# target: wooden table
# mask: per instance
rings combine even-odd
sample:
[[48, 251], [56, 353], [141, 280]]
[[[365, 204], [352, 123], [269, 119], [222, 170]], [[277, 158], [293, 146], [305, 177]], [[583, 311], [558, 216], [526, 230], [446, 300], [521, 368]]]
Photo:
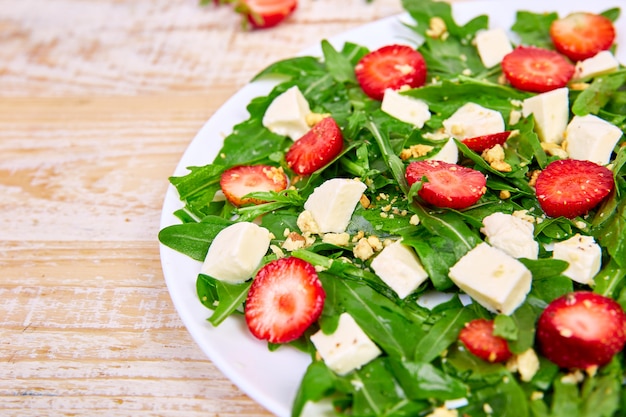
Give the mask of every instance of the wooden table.
[[284, 24], [270, 31], [242, 32], [238, 17], [227, 7], [200, 7], [197, 0], [0, 0], [0, 416], [80, 415], [135, 416], [153, 415], [260, 416], [270, 415], [226, 379], [193, 342], [174, 309], [162, 275], [157, 237], [161, 208], [170, 176], [186, 147], [205, 121], [233, 94], [265, 66], [342, 31], [401, 11], [400, 0], [301, 0], [298, 11]]

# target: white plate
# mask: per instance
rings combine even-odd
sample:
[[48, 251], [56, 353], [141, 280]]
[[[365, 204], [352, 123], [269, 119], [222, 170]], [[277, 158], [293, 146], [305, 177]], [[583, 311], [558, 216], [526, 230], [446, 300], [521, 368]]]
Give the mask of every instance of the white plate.
[[[270, 352], [265, 342], [257, 340], [250, 335], [243, 321], [232, 316], [216, 328], [205, 320], [211, 314], [199, 301], [196, 295], [195, 284], [201, 264], [181, 254], [161, 245], [161, 258], [164, 275], [173, 302], [183, 322], [196, 342], [222, 373], [248, 395], [277, 416], [286, 417], [290, 415], [291, 405], [303, 374], [309, 362], [308, 356], [289, 347], [282, 348], [277, 352]], [[200, 130], [184, 154], [174, 174], [176, 176], [185, 175], [187, 167], [205, 165], [211, 162], [221, 147], [223, 137], [231, 132], [233, 126], [249, 117], [245, 108], [252, 98], [269, 93], [274, 84], [266, 80], [247, 85], [228, 100]], [[551, 2], [533, 0], [517, 1], [488, 0], [457, 3], [453, 5], [454, 15], [458, 23], [464, 23], [473, 17], [482, 14], [490, 15], [490, 27], [510, 28], [514, 21], [516, 10], [557, 11], [561, 15], [574, 11], [584, 11], [600, 12], [619, 5], [616, 0], [570, 0], [566, 2]], [[333, 37], [329, 41], [337, 47], [348, 41], [368, 46], [372, 49], [391, 43], [417, 44], [417, 36], [400, 22], [407, 19], [407, 15], [399, 15], [377, 21]], [[170, 186], [165, 197], [160, 228], [180, 222], [171, 214], [182, 206], [175, 189]], [[621, 18], [618, 22], [618, 45], [624, 44], [626, 33], [624, 22]], [[318, 44], [302, 52], [319, 56], [321, 51]], [[621, 62], [625, 62], [623, 50], [617, 55]]]

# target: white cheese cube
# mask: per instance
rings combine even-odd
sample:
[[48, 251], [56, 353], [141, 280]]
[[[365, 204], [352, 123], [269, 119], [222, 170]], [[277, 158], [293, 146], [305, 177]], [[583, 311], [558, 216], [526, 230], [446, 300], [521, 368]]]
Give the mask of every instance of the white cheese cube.
[[350, 372], [361, 367], [377, 357], [382, 353], [378, 347], [363, 331], [349, 313], [342, 313], [339, 318], [338, 326], [334, 333], [327, 335], [320, 330], [311, 336], [311, 340], [320, 355], [328, 367], [339, 375], [345, 375]]
[[421, 129], [427, 120], [429, 120], [431, 116], [428, 104], [422, 100], [403, 95], [396, 91], [391, 89], [386, 89], [384, 95], [381, 105], [381, 110], [386, 113], [395, 118], [406, 123], [411, 124]]
[[532, 223], [515, 216], [505, 213], [497, 212], [483, 218], [483, 226], [480, 230], [486, 237], [489, 244], [505, 252], [515, 258], [519, 258], [538, 259], [539, 244], [534, 240], [534, 228]]
[[505, 31], [501, 28], [494, 28], [494, 29], [479, 31], [475, 36], [476, 47], [482, 62], [486, 68], [492, 68], [501, 62], [505, 55], [513, 51], [511, 43]]
[[386, 247], [379, 253], [371, 263], [371, 267], [378, 276], [402, 299], [403, 299], [420, 286], [428, 277], [419, 259], [413, 249], [397, 241]]
[[359, 202], [363, 193], [367, 187], [364, 183], [354, 179], [348, 179], [334, 178], [326, 181], [316, 188], [308, 198], [304, 205], [305, 210], [309, 211], [318, 227], [320, 233], [341, 233], [345, 231], [348, 225], [355, 207]]
[[510, 315], [523, 302], [531, 287], [531, 273], [521, 262], [502, 251], [483, 242], [478, 245], [461, 258], [449, 271], [449, 276], [454, 283], [477, 302], [487, 309], [495, 313]]
[[455, 165], [458, 161], [458, 153], [459, 155], [458, 147], [454, 139], [450, 138], [442, 148], [434, 155], [426, 159], [437, 160], [447, 162]]
[[308, 132], [310, 128], [306, 120], [307, 115], [311, 113], [309, 105], [306, 99], [297, 86], [293, 86], [275, 98], [268, 107], [262, 120], [262, 125], [272, 132], [281, 135], [287, 136], [294, 140], [298, 139]]
[[523, 101], [522, 108], [522, 113], [525, 118], [533, 114], [535, 122], [535, 129], [540, 140], [544, 142], [560, 144], [563, 140], [564, 133], [569, 120], [569, 110], [568, 87], [563, 87], [528, 98]]
[[617, 70], [619, 66], [619, 62], [610, 51], [605, 50], [600, 52], [594, 56], [590, 58], [577, 62], [575, 68], [575, 72], [573, 78], [576, 80], [581, 80], [595, 77], [613, 72]]
[[219, 232], [211, 244], [204, 262], [201, 268], [201, 273], [222, 281], [233, 283], [240, 283], [250, 278], [261, 263], [263, 257], [267, 252], [271, 241], [270, 232], [266, 229], [250, 222], [239, 222], [225, 228]]
[[565, 134], [566, 140], [563, 147], [571, 159], [588, 160], [601, 165], [605, 165], [609, 163], [614, 148], [622, 135], [621, 129], [614, 125], [592, 114], [582, 116], [575, 116], [568, 125]]
[[448, 135], [459, 140], [496, 133], [503, 132], [505, 127], [503, 118], [500, 112], [470, 102], [461, 107], [447, 119], [443, 121], [444, 131]]
[[553, 250], [553, 258], [567, 261], [569, 264], [568, 268], [563, 272], [564, 275], [577, 282], [583, 284], [591, 284], [595, 275], [597, 274], [601, 266], [601, 248], [595, 241], [593, 237], [577, 234], [567, 240], [555, 243]]

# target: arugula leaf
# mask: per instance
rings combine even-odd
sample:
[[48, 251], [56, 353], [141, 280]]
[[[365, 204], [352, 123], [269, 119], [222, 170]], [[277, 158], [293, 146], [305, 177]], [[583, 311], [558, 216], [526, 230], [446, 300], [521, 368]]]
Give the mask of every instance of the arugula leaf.
[[411, 322], [401, 308], [392, 301], [380, 294], [364, 283], [342, 278], [322, 272], [319, 275], [327, 295], [325, 309], [332, 308], [337, 311], [347, 311], [367, 334], [391, 356], [404, 357], [410, 357], [416, 345], [423, 334], [419, 326]]
[[406, 394], [409, 399], [416, 400], [424, 400], [433, 399], [443, 401], [467, 397], [468, 391], [468, 387], [463, 381], [448, 374], [431, 364], [427, 363], [389, 358], [389, 364], [395, 377]]
[[328, 71], [338, 83], [344, 83], [348, 82], [357, 83], [353, 65], [350, 61], [349, 58], [336, 51], [328, 41], [323, 40], [321, 45], [324, 56], [324, 62]]
[[233, 223], [232, 221], [215, 216], [209, 216], [201, 222], [171, 225], [162, 229], [159, 233], [158, 238], [161, 243], [198, 261], [204, 261], [210, 245], [217, 234], [225, 227]]
[[553, 43], [550, 37], [549, 32], [550, 26], [554, 20], [558, 19], [558, 14], [554, 12], [552, 13], [538, 13], [527, 11], [518, 11], [516, 14], [516, 21], [510, 29], [520, 37], [521, 44], [527, 46], [531, 45], [547, 49], [554, 49]]
[[213, 326], [217, 326], [225, 320], [229, 316], [241, 307], [246, 298], [252, 281], [248, 281], [240, 284], [230, 284], [213, 278], [203, 274], [199, 274], [196, 283], [196, 290], [199, 298], [206, 307], [214, 310], [208, 320]]
[[458, 309], [452, 309], [444, 312], [442, 315], [419, 342], [415, 347], [414, 352], [413, 360], [420, 362], [431, 362], [436, 358], [453, 343], [457, 340], [458, 334], [465, 324], [476, 317], [474, 312], [468, 308], [462, 308]]

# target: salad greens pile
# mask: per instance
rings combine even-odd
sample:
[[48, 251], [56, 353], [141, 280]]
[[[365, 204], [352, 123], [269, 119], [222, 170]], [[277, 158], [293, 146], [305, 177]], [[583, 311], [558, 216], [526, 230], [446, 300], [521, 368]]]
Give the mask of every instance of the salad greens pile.
[[[422, 40], [418, 48], [427, 62], [429, 82], [423, 87], [403, 93], [426, 101], [433, 116], [421, 130], [381, 112], [380, 103], [365, 96], [355, 79], [354, 66], [369, 50], [364, 46], [347, 42], [339, 51], [326, 41], [322, 42], [323, 58], [302, 56], [274, 63], [257, 75], [256, 79], [274, 77], [280, 81], [268, 96], [253, 99], [247, 108], [251, 117], [235, 126], [212, 164], [189, 168], [189, 174], [170, 178], [185, 206], [175, 213], [182, 223], [163, 228], [158, 237], [163, 244], [202, 262], [216, 233], [236, 221], [257, 220], [273, 234], [272, 246], [280, 248], [285, 239], [285, 230], [298, 231], [296, 220], [312, 190], [330, 177], [358, 178], [366, 184], [370, 207], [357, 206], [347, 231], [352, 236], [377, 236], [380, 240], [400, 238], [415, 250], [431, 279], [411, 295], [401, 301], [352, 251], [355, 240], [346, 247], [315, 241], [312, 245], [289, 252], [284, 249], [267, 252], [263, 265], [284, 253], [314, 264], [327, 295], [320, 322], [291, 345], [310, 354], [312, 359], [293, 405], [293, 416], [298, 416], [307, 402], [331, 398], [339, 416], [423, 416], [452, 400], [467, 399], [458, 410], [460, 416], [563, 416], [574, 417], [626, 415], [626, 390], [622, 390], [625, 364], [622, 352], [594, 374], [570, 374], [540, 356], [540, 368], [530, 381], [522, 381], [519, 374], [505, 365], [486, 363], [460, 347], [456, 337], [464, 324], [475, 318], [495, 318], [496, 334], [507, 339], [512, 353], [519, 354], [534, 346], [536, 320], [549, 301], [583, 286], [562, 275], [568, 263], [552, 258], [543, 245], [579, 234], [592, 235], [603, 249], [603, 264], [591, 290], [615, 299], [626, 309], [626, 198], [626, 151], [619, 143], [611, 167], [617, 187], [607, 201], [586, 216], [573, 219], [544, 217], [529, 178], [557, 157], [546, 154], [534, 130], [533, 115], [510, 124], [511, 112], [520, 112], [520, 101], [532, 95], [504, 85], [500, 68], [484, 69], [472, 41], [477, 31], [488, 28], [488, 16], [477, 17], [462, 25], [455, 23], [449, 3], [426, 0], [403, 0], [403, 6], [417, 24], [412, 27]], [[508, 140], [505, 152], [511, 172], [499, 172], [458, 141], [461, 163], [486, 173], [488, 190], [479, 203], [463, 211], [434, 208], [421, 204], [403, 176], [407, 162], [399, 157], [401, 150], [420, 143], [432, 146], [431, 156], [446, 143], [430, 137], [455, 110], [470, 101], [502, 113], [507, 129], [520, 132]], [[315, 113], [330, 113], [342, 128], [346, 144], [342, 153], [329, 165], [308, 177], [296, 179], [288, 190], [278, 193], [253, 193], [268, 203], [238, 208], [216, 197], [222, 171], [236, 165], [268, 164], [288, 169], [283, 158], [292, 140], [272, 133], [260, 123], [265, 111], [274, 98], [294, 85], [299, 87]], [[535, 236], [541, 247], [538, 260], [519, 259], [533, 273], [532, 289], [523, 304], [510, 316], [492, 314], [475, 302], [465, 306], [448, 275], [449, 268], [484, 239], [479, 230], [484, 217], [495, 212], [511, 213], [522, 210], [534, 218]], [[308, 337], [319, 328], [331, 333], [341, 312], [348, 312], [385, 354], [345, 376], [337, 376], [318, 358]], [[626, 123], [626, 70], [622, 68], [615, 72], [586, 81], [586, 89], [570, 89], [570, 108], [573, 115], [595, 114], [624, 130]], [[215, 327], [231, 314], [240, 314], [251, 281], [230, 285], [200, 274], [197, 279], [198, 298], [211, 312], [209, 320]], [[558, 14], [520, 11], [511, 29], [520, 43], [551, 48], [548, 27]], [[432, 291], [448, 292], [452, 298], [430, 310], [416, 300]], [[426, 35], [431, 17], [443, 18], [450, 36], [433, 38]], [[602, 13], [615, 21], [619, 15], [619, 8]]]

